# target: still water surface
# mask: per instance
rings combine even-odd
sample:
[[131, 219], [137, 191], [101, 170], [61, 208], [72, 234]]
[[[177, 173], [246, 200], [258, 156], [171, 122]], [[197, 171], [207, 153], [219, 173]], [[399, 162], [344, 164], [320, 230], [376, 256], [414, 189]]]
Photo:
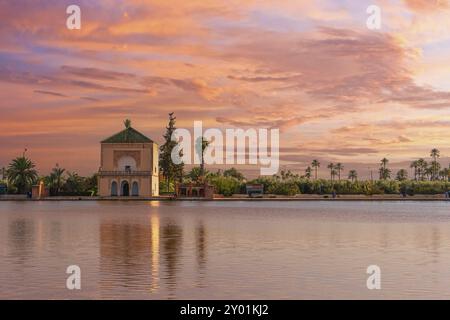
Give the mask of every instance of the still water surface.
[[[56, 298], [75, 299], [262, 299], [413, 298], [450, 298], [450, 202], [196, 202], [0, 202], [0, 299], [52, 299]], [[382, 290], [370, 290], [366, 288], [366, 268], [373, 263], [381, 267]], [[81, 290], [66, 290], [66, 267], [74, 264], [80, 266], [82, 275]]]

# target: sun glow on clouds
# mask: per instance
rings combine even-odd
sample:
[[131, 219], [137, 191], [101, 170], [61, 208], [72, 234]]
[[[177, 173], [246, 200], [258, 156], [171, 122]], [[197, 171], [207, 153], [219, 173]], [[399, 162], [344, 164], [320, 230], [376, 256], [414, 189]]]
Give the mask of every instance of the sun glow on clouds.
[[449, 54], [450, 38], [447, 27], [450, 20], [449, 1], [377, 1], [383, 12], [383, 29], [376, 32], [365, 29], [366, 9], [370, 1], [351, 2], [341, 1], [173, 1], [78, 1], [82, 11], [82, 30], [73, 32], [65, 28], [65, 11], [68, 1], [0, 1], [0, 102], [0, 124], [5, 134], [0, 137], [0, 168], [27, 146], [41, 169], [47, 170], [57, 162], [85, 174], [94, 171], [98, 165], [98, 141], [119, 130], [124, 117], [132, 118], [134, 125], [155, 140], [160, 142], [166, 122], [167, 113], [174, 111], [178, 118], [178, 125], [190, 128], [194, 120], [202, 120], [207, 127], [250, 127], [281, 128], [281, 163], [294, 169], [303, 169], [313, 156], [325, 161], [374, 163], [387, 154], [399, 162], [426, 155], [431, 147], [438, 147], [444, 156], [449, 155], [448, 140], [443, 130], [450, 120]]

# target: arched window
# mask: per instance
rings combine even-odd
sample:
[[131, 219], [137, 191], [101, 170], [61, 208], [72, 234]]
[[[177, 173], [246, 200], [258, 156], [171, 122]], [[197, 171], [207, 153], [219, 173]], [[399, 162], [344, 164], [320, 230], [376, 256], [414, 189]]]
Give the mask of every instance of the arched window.
[[136, 182], [133, 182], [132, 187], [132, 196], [139, 196], [139, 189], [138, 182], [134, 181]]
[[118, 169], [121, 171], [133, 171], [137, 170], [137, 166], [136, 161], [133, 157], [129, 156], [122, 156], [118, 161]]
[[116, 181], [113, 181], [111, 185], [111, 196], [118, 196], [118, 186]]

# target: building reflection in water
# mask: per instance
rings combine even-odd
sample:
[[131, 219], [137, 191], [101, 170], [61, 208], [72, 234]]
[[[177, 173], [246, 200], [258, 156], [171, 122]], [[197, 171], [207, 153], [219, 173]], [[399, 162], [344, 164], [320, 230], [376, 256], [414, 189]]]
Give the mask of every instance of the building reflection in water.
[[[329, 211], [315, 215], [295, 207], [288, 212], [264, 216], [248, 214], [248, 207], [239, 208], [242, 221], [226, 213], [229, 207], [207, 209], [215, 212], [205, 214], [192, 204], [173, 201], [162, 204], [153, 202], [151, 206], [142, 206], [141, 202], [129, 205], [103, 203], [100, 211], [95, 204], [90, 214], [78, 213], [93, 203], [84, 203], [82, 208], [68, 206], [61, 214], [61, 208], [53, 203], [46, 203], [45, 211], [37, 214], [8, 209], [4, 205], [0, 206], [0, 285], [0, 297], [54, 298], [60, 287], [64, 292], [62, 298], [74, 296], [66, 291], [64, 285], [66, 263], [80, 263], [84, 274], [82, 297], [91, 298], [213, 298], [243, 292], [239, 286], [239, 279], [246, 278], [246, 292], [254, 294], [265, 293], [268, 298], [278, 297], [281, 291], [288, 298], [326, 298], [340, 295], [351, 298], [371, 298], [359, 290], [365, 282], [365, 266], [374, 263], [389, 271], [389, 276], [382, 280], [390, 298], [445, 297], [450, 296], [444, 274], [450, 257], [450, 221], [445, 211], [422, 214], [411, 212], [411, 217], [406, 215], [408, 203], [401, 204], [406, 216], [394, 213], [386, 215], [369, 206], [370, 214], [346, 214], [351, 208], [323, 208]], [[291, 280], [299, 278], [310, 293], [303, 297], [303, 290]], [[33, 208], [39, 204], [29, 202]], [[418, 278], [418, 273], [427, 275]]]
[[[159, 215], [153, 213], [148, 220], [122, 218], [106, 219], [100, 223], [100, 287], [106, 295], [109, 291], [125, 289], [130, 291], [157, 293], [164, 282], [164, 289], [168, 291], [168, 297], [175, 297], [175, 292], [177, 288], [179, 273], [182, 267], [183, 229], [174, 218], [166, 218], [161, 221]], [[192, 232], [195, 248], [192, 262], [196, 263], [199, 279], [197, 286], [201, 287], [206, 272], [207, 252], [207, 235], [205, 226], [201, 220]]]
[[[156, 292], [159, 288], [159, 280], [160, 274], [159, 276], [160, 264], [160, 219], [158, 215], [153, 215], [150, 217], [151, 239], [151, 253], [152, 251], [151, 260], [151, 276], [152, 280], [150, 288], [150, 292]], [[160, 207], [160, 201], [149, 201], [149, 207]]]
[[149, 291], [156, 291], [159, 287], [159, 217], [155, 215], [148, 220], [144, 221], [137, 219], [118, 218], [105, 220], [100, 223], [100, 288], [105, 291], [124, 288], [144, 293]]
[[159, 287], [159, 258], [160, 254], [159, 249], [159, 228], [160, 230], [159, 216], [153, 214], [150, 219], [151, 227], [151, 249], [152, 255], [151, 259], [152, 281], [150, 288], [152, 292], [156, 291]]

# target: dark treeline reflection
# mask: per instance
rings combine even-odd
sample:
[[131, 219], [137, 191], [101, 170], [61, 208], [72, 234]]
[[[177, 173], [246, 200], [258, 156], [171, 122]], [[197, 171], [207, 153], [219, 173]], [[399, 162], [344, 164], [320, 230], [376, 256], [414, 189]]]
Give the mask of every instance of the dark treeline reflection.
[[43, 219], [31, 219], [18, 217], [9, 220], [8, 227], [9, 254], [22, 262], [34, 255], [38, 255], [41, 248], [53, 249], [57, 252], [61, 249], [63, 238], [62, 222], [59, 220], [54, 220], [46, 221]]
[[[197, 226], [196, 229], [196, 244], [197, 262], [198, 270], [200, 278], [200, 281], [203, 279], [205, 273], [205, 269], [207, 260], [207, 255], [206, 257], [207, 252], [206, 247], [207, 243], [206, 236], [206, 229], [202, 221], [200, 221]], [[200, 283], [199, 286], [203, 286], [201, 282]]]
[[8, 235], [10, 255], [16, 258], [18, 263], [23, 263], [33, 252], [36, 245], [36, 234], [35, 221], [31, 219], [20, 218], [10, 219], [8, 226], [9, 226]]
[[169, 219], [161, 229], [162, 254], [165, 266], [165, 275], [164, 277], [167, 283], [167, 287], [172, 297], [173, 292], [176, 288], [177, 280], [177, 272], [180, 268], [181, 249], [182, 243], [183, 232], [182, 228], [173, 221]]

